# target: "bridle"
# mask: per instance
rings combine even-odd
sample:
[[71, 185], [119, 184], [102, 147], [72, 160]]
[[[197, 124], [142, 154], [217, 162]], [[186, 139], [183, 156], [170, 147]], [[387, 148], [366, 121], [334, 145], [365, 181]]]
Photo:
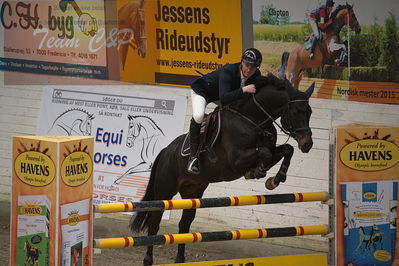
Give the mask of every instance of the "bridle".
[[252, 97], [255, 104], [267, 117], [267, 119], [257, 125], [260, 127], [267, 122], [271, 120], [273, 124], [280, 128], [281, 131], [283, 132], [287, 135], [294, 138], [294, 139], [298, 140], [297, 133], [300, 132], [309, 132], [311, 131], [310, 127], [294, 128], [293, 127], [291, 122], [289, 109], [291, 103], [302, 102], [306, 102], [310, 101], [308, 99], [304, 100], [291, 100], [286, 104], [279, 109], [283, 109], [281, 117], [285, 114], [287, 114], [288, 118], [288, 130], [286, 130], [278, 123], [276, 121], [259, 103], [256, 99], [254, 94], [252, 94]]
[[137, 8], [135, 19], [133, 24], [133, 29], [126, 28], [127, 30], [123, 32], [119, 32], [122, 34], [122, 40], [127, 44], [134, 50], [137, 50], [138, 54], [145, 52], [144, 42], [145, 43], [147, 39], [147, 38], [145, 30], [144, 19], [145, 15], [144, 14], [144, 8]]
[[135, 32], [134, 35], [136, 35], [133, 41], [134, 45], [132, 44], [130, 45], [134, 48], [132, 49], [137, 49], [140, 54], [142, 47], [143, 43], [147, 40], [147, 37], [145, 33], [144, 27], [144, 8], [138, 8], [137, 11], [137, 22], [135, 23], [136, 25], [139, 24], [139, 29], [137, 30], [139, 34], [138, 33], [138, 38]]

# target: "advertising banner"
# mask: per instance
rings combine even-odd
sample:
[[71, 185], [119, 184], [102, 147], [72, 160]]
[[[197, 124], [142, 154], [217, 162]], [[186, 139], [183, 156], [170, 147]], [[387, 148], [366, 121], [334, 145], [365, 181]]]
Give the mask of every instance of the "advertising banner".
[[358, 4], [353, 4], [338, 0], [334, 1], [331, 9], [325, 8], [326, 1], [308, 0], [291, 1], [287, 0], [253, 0], [253, 20], [254, 46], [260, 50], [265, 57], [261, 68], [262, 73], [272, 72], [276, 75], [284, 76], [292, 83], [294, 87], [303, 90], [309, 87], [312, 82], [316, 82], [316, 90], [313, 97], [331, 99], [378, 103], [399, 104], [399, 41], [398, 30], [399, 10], [394, 8], [398, 4], [392, 0], [383, 0], [379, 1], [365, 0]]
[[331, 152], [335, 153], [335, 165], [334, 169], [335, 177], [335, 204], [336, 218], [335, 235], [336, 265], [397, 265], [399, 261], [399, 240], [397, 226], [397, 222], [399, 159], [399, 127], [371, 125], [350, 124], [334, 128], [334, 134], [335, 148]]
[[85, 136], [71, 137], [13, 136], [13, 160], [12, 183], [11, 218], [10, 234], [11, 240], [10, 265], [91, 265], [92, 259], [92, 230], [93, 210], [92, 205], [93, 183], [93, 138]]
[[39, 118], [39, 124], [37, 134], [55, 136], [81, 135], [94, 137], [94, 186], [93, 203], [108, 203], [132, 201], [139, 201], [144, 196], [153, 162], [161, 149], [165, 147], [183, 131], [187, 100], [185, 96], [181, 96], [162, 94], [155, 95], [135, 92], [133, 97], [129, 92], [115, 89], [111, 91], [97, 87], [63, 87], [57, 86], [45, 88]]
[[79, 0], [73, 1], [69, 0], [49, 1], [23, 1], [9, 0], [1, 2], [0, 11], [0, 29], [4, 40], [1, 44], [0, 70], [7, 70], [83, 77], [100, 78], [107, 78], [106, 67], [106, 42], [104, 8], [104, 0], [83, 1]]
[[195, 70], [205, 73], [213, 71], [227, 63], [239, 62], [242, 51], [241, 0], [193, 0], [189, 1], [177, 0], [117, 0], [118, 40], [118, 49], [120, 68], [120, 80], [133, 82], [159, 84], [188, 85], [190, 79], [199, 75]]

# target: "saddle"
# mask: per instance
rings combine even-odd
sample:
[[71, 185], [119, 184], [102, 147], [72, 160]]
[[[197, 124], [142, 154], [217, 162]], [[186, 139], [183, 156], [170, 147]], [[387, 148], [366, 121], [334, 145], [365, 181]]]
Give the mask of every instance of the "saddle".
[[[209, 114], [205, 114], [204, 120], [201, 125], [199, 145], [200, 153], [209, 152], [209, 158], [212, 162], [216, 162], [217, 159], [215, 154], [212, 149], [214, 145], [220, 134], [221, 124], [221, 116], [218, 106], [214, 111]], [[181, 152], [181, 156], [185, 157], [190, 155], [190, 138], [189, 133], [187, 133], [183, 142]]]
[[308, 35], [310, 36], [305, 36], [304, 40], [305, 42], [304, 46], [306, 50], [307, 50], [311, 49], [313, 41], [317, 41], [321, 43], [323, 39], [323, 36], [321, 31], [319, 29], [319, 36], [321, 36], [321, 38], [320, 39], [316, 39], [316, 36], [314, 34]]

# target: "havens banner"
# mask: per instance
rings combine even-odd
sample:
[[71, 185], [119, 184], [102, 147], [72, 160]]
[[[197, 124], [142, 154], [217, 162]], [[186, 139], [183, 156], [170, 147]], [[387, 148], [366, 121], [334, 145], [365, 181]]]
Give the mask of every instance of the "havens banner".
[[50, 74], [99, 78], [106, 78], [106, 39], [104, 17], [104, 1], [97, 0], [85, 1], [62, 0], [58, 1], [20, 1], [10, 0], [1, 2], [0, 9], [0, 29], [4, 40], [1, 44], [0, 63], [0, 70], [7, 70]]
[[242, 49], [241, 0], [193, 0], [189, 1], [177, 0], [157, 0], [135, 1], [117, 0], [117, 7], [119, 35], [124, 34], [120, 39], [118, 50], [120, 67], [120, 79], [124, 81], [161, 84], [188, 85], [189, 79], [199, 75], [195, 70], [205, 73], [215, 70], [224, 64], [236, 62], [240, 60]]

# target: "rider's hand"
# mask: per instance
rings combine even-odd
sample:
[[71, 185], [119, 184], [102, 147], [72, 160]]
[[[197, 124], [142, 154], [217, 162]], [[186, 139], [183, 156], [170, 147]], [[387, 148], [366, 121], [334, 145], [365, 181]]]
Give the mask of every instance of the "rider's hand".
[[243, 92], [246, 93], [256, 93], [256, 88], [254, 84], [249, 84], [249, 85], [242, 87]]

